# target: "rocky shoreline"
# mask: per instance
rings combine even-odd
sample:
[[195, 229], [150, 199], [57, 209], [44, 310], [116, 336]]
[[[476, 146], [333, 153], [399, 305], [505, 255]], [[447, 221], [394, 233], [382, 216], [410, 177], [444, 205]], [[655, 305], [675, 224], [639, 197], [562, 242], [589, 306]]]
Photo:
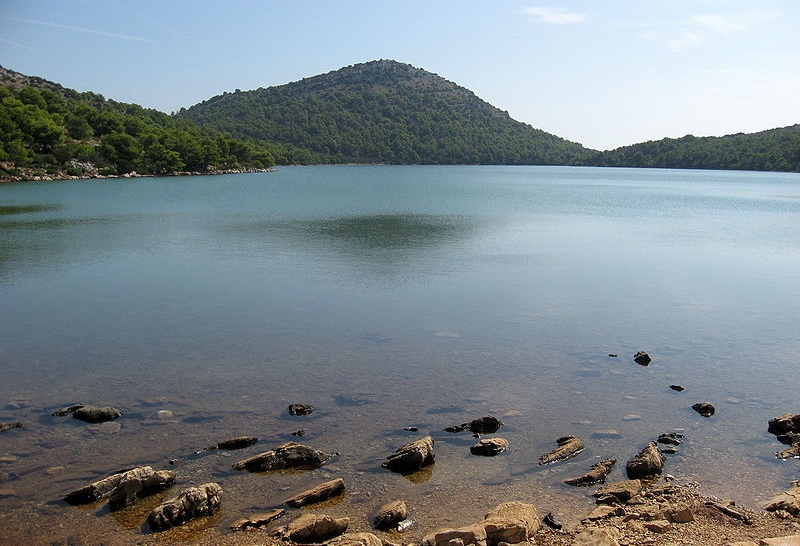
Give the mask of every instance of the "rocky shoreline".
[[[0, 163], [0, 167], [4, 167], [0, 172], [0, 183], [23, 182], [51, 182], [73, 180], [108, 179], [123, 179], [153, 177], [194, 176], [232, 174], [257, 173], [274, 172], [274, 168], [240, 168], [220, 169], [210, 168], [204, 171], [181, 171], [162, 174], [145, 174], [134, 172], [119, 174], [102, 174], [99, 170], [88, 164], [80, 166], [81, 174], [75, 175], [63, 170], [53, 173], [49, 173], [44, 169], [18, 167], [8, 168]], [[18, 174], [4, 174], [12, 171]]]

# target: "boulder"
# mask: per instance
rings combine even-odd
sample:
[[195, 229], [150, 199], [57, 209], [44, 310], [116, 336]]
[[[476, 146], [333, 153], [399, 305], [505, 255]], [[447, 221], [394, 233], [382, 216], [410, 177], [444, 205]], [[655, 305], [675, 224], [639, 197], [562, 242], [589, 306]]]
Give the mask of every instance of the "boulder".
[[285, 509], [274, 509], [268, 512], [254, 515], [248, 518], [243, 518], [236, 521], [231, 525], [231, 531], [238, 531], [250, 529], [259, 529], [265, 527], [285, 514]]
[[800, 433], [800, 414], [785, 413], [784, 414], [772, 419], [768, 423], [768, 432], [777, 435], [781, 435], [789, 433]]
[[345, 533], [349, 525], [350, 521], [348, 517], [336, 519], [330, 516], [319, 514], [306, 514], [297, 518], [284, 527], [276, 530], [275, 534], [285, 539], [298, 543], [306, 544], [313, 543], [322, 543]]
[[445, 428], [444, 431], [454, 433], [461, 432], [467, 430], [476, 434], [493, 434], [503, 426], [503, 422], [491, 415], [487, 415], [482, 417], [460, 425], [455, 425]]
[[387, 531], [397, 526], [397, 524], [404, 520], [408, 517], [408, 510], [405, 502], [401, 500], [397, 500], [389, 503], [385, 504], [379, 508], [373, 520], [373, 526], [377, 529], [383, 531]]
[[773, 497], [766, 505], [765, 510], [773, 512], [779, 510], [783, 510], [796, 516], [800, 516], [800, 481], [794, 481], [790, 489]]
[[643, 366], [648, 366], [652, 359], [646, 351], [638, 351], [633, 358], [636, 363]]
[[287, 506], [298, 508], [311, 504], [323, 501], [336, 496], [343, 494], [345, 490], [344, 482], [340, 477], [326, 482], [292, 497], [284, 502]]
[[577, 477], [564, 480], [564, 483], [575, 486], [590, 486], [595, 484], [604, 482], [606, 478], [613, 468], [616, 463], [616, 459], [606, 459], [594, 464], [587, 473]]
[[515, 501], [511, 501], [499, 505], [487, 514], [484, 519], [483, 526], [486, 532], [486, 541], [489, 546], [497, 545], [502, 542], [513, 544], [525, 542], [532, 538], [541, 525], [537, 511], [533, 505]]
[[485, 456], [494, 456], [505, 451], [508, 447], [508, 441], [502, 438], [484, 438], [470, 448], [470, 452], [474, 455]]
[[605, 485], [593, 493], [597, 503], [607, 504], [616, 503], [620, 503], [625, 504], [638, 494], [642, 490], [643, 486], [642, 482], [638, 479], [615, 482]]
[[112, 407], [98, 407], [82, 404], [77, 404], [57, 411], [51, 414], [54, 416], [64, 416], [72, 414], [73, 418], [90, 423], [101, 423], [113, 420], [118, 418], [123, 414], [119, 409]]
[[236, 462], [232, 467], [237, 470], [246, 470], [252, 472], [261, 472], [293, 468], [304, 469], [311, 469], [320, 467], [334, 455], [329, 454], [295, 442], [287, 442], [277, 446], [271, 450]]
[[697, 404], [692, 405], [692, 409], [702, 416], [707, 417], [714, 415], [715, 411], [715, 407], [711, 403], [707, 402], [695, 403]]
[[110, 495], [117, 486], [121, 480], [124, 472], [120, 472], [106, 477], [102, 479], [80, 488], [68, 494], [64, 497], [64, 501], [73, 505], [80, 505], [92, 503]]
[[153, 532], [163, 531], [185, 523], [198, 517], [211, 515], [220, 509], [222, 501], [222, 488], [217, 484], [212, 482], [195, 487], [190, 487], [183, 490], [177, 496], [162, 503], [149, 514], [147, 522]]
[[303, 416], [311, 414], [314, 410], [314, 406], [310, 404], [291, 404], [288, 408], [289, 414], [295, 416]]
[[433, 463], [435, 458], [434, 447], [434, 439], [430, 436], [426, 436], [413, 442], [406, 444], [400, 448], [384, 462], [381, 466], [395, 472], [413, 472], [418, 470]]
[[552, 451], [540, 457], [538, 464], [545, 465], [569, 459], [577, 455], [584, 450], [585, 446], [581, 440], [574, 436], [565, 436], [557, 439], [557, 445], [559, 446]]
[[664, 456], [658, 448], [655, 442], [650, 442], [637, 456], [627, 462], [626, 467], [626, 474], [629, 479], [646, 479], [654, 477], [661, 474], [665, 460]]
[[111, 493], [109, 499], [109, 510], [115, 511], [135, 504], [139, 498], [151, 495], [165, 490], [175, 484], [175, 473], [167, 470], [155, 471], [150, 466], [144, 466], [123, 473], [118, 483]]
[[253, 436], [242, 436], [221, 441], [217, 445], [217, 449], [232, 450], [241, 449], [255, 444], [258, 442], [258, 438]]
[[445, 529], [435, 531], [424, 536], [422, 540], [422, 546], [451, 546], [454, 544], [458, 544], [480, 546], [487, 546], [487, 536], [485, 528], [481, 523], [456, 529]]

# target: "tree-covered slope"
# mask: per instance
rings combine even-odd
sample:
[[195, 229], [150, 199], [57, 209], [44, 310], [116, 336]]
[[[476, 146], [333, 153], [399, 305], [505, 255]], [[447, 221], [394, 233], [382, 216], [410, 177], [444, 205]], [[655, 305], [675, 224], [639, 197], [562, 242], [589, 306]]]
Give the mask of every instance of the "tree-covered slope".
[[229, 132], [233, 135], [270, 142], [285, 143], [312, 150], [330, 162], [414, 164], [568, 164], [590, 153], [584, 147], [511, 119], [508, 114], [483, 101], [468, 90], [429, 72], [393, 61], [383, 60], [359, 64], [289, 84], [245, 92], [238, 91], [217, 96], [178, 113], [177, 117]]
[[[297, 162], [294, 152], [286, 147], [247, 142], [207, 127], [201, 127], [189, 121], [176, 119], [164, 113], [131, 104], [118, 103], [91, 92], [80, 93], [40, 78], [26, 76], [0, 67], [0, 179], [26, 179], [36, 176], [59, 178], [67, 176], [113, 175], [135, 172], [142, 174], [169, 174], [186, 171], [201, 172], [220, 170], [269, 167], [277, 161]], [[304, 157], [314, 158], [306, 151]]]
[[720, 137], [696, 137], [690, 135], [675, 139], [668, 138], [627, 146], [604, 152], [600, 152], [588, 158], [583, 164], [597, 166], [705, 169], [779, 171], [800, 172], [800, 124], [792, 126], [748, 134], [742, 133]]

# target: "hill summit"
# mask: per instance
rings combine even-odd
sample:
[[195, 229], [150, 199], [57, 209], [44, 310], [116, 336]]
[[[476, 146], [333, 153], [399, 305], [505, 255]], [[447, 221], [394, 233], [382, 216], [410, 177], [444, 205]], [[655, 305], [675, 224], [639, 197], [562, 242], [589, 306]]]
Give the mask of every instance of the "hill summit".
[[469, 90], [430, 72], [391, 60], [379, 60], [348, 66], [335, 71], [279, 86], [219, 95], [178, 113], [179, 117], [221, 130], [241, 138], [287, 144], [311, 150], [325, 162], [416, 164], [569, 164], [591, 152], [582, 146], [512, 119], [508, 114], [482, 100]]

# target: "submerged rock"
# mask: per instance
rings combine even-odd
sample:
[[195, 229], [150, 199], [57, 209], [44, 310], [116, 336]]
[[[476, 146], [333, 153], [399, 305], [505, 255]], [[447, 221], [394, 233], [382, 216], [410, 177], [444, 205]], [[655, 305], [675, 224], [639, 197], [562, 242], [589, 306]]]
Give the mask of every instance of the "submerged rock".
[[9, 423], [0, 423], [0, 432], [5, 432], [13, 429], [20, 428], [24, 425], [20, 422], [13, 422]]
[[503, 426], [503, 422], [491, 415], [487, 415], [482, 417], [460, 425], [455, 425], [445, 428], [444, 431], [454, 433], [461, 432], [467, 430], [476, 434], [493, 434]]
[[558, 447], [550, 452], [540, 457], [538, 465], [546, 465], [561, 461], [574, 457], [584, 450], [585, 446], [579, 438], [574, 436], [565, 436], [557, 439]]
[[616, 459], [609, 459], [603, 460], [591, 466], [590, 470], [581, 476], [564, 480], [564, 483], [575, 486], [590, 486], [595, 484], [604, 482], [606, 478], [613, 468], [616, 463]]
[[232, 531], [238, 531], [250, 529], [260, 529], [267, 526], [272, 522], [286, 514], [284, 509], [274, 509], [268, 512], [254, 515], [248, 518], [243, 518], [236, 521], [230, 527]]
[[71, 414], [76, 419], [90, 423], [101, 423], [113, 420], [118, 418], [123, 414], [120, 410], [111, 406], [103, 407], [98, 407], [82, 404], [78, 404], [52, 412], [52, 416], [65, 416]]
[[309, 404], [291, 404], [288, 408], [289, 414], [295, 416], [301, 416], [310, 415], [315, 409], [313, 405]]
[[633, 358], [636, 363], [643, 366], [648, 366], [652, 360], [648, 353], [642, 350], [636, 353]]
[[217, 484], [212, 482], [195, 487], [190, 487], [181, 491], [177, 497], [165, 501], [152, 511], [146, 520], [152, 532], [163, 531], [185, 523], [198, 517], [212, 515], [220, 509], [222, 501], [222, 488]]
[[505, 451], [508, 447], [508, 441], [502, 438], [484, 438], [470, 448], [470, 452], [474, 455], [485, 456], [494, 456]]
[[672, 445], [677, 446], [682, 444], [683, 435], [678, 433], [665, 433], [658, 436], [657, 443], [661, 444]]
[[400, 448], [384, 462], [381, 466], [392, 471], [405, 473], [419, 470], [433, 463], [435, 458], [434, 447], [434, 439], [430, 436], [426, 436], [413, 442], [406, 444]]
[[707, 418], [714, 415], [715, 411], [715, 407], [711, 403], [707, 402], [695, 403], [697, 404], [692, 405], [692, 409], [702, 416]]
[[253, 472], [260, 472], [293, 468], [304, 468], [311, 469], [320, 467], [334, 455], [329, 454], [295, 442], [286, 442], [266, 452], [236, 462], [232, 467], [237, 470], [245, 470]]
[[373, 520], [373, 526], [377, 529], [383, 531], [387, 531], [397, 526], [402, 521], [408, 519], [408, 510], [405, 502], [401, 500], [396, 500], [381, 506], [378, 510]]
[[233, 438], [221, 441], [216, 446], [218, 449], [231, 450], [241, 449], [255, 444], [258, 442], [258, 438], [253, 436], [243, 436], [241, 437]]
[[629, 479], [646, 479], [654, 477], [661, 474], [665, 460], [664, 456], [658, 448], [655, 442], [650, 442], [637, 456], [627, 462], [626, 467], [626, 473]]
[[328, 481], [302, 493], [298, 494], [284, 502], [287, 506], [298, 508], [311, 504], [323, 501], [336, 496], [343, 494], [345, 490], [344, 481], [340, 478]]
[[681, 392], [685, 390], [685, 388], [679, 385], [678, 385], [672, 384], [674, 385], [670, 385], [670, 389], [675, 390], [673, 391]]

